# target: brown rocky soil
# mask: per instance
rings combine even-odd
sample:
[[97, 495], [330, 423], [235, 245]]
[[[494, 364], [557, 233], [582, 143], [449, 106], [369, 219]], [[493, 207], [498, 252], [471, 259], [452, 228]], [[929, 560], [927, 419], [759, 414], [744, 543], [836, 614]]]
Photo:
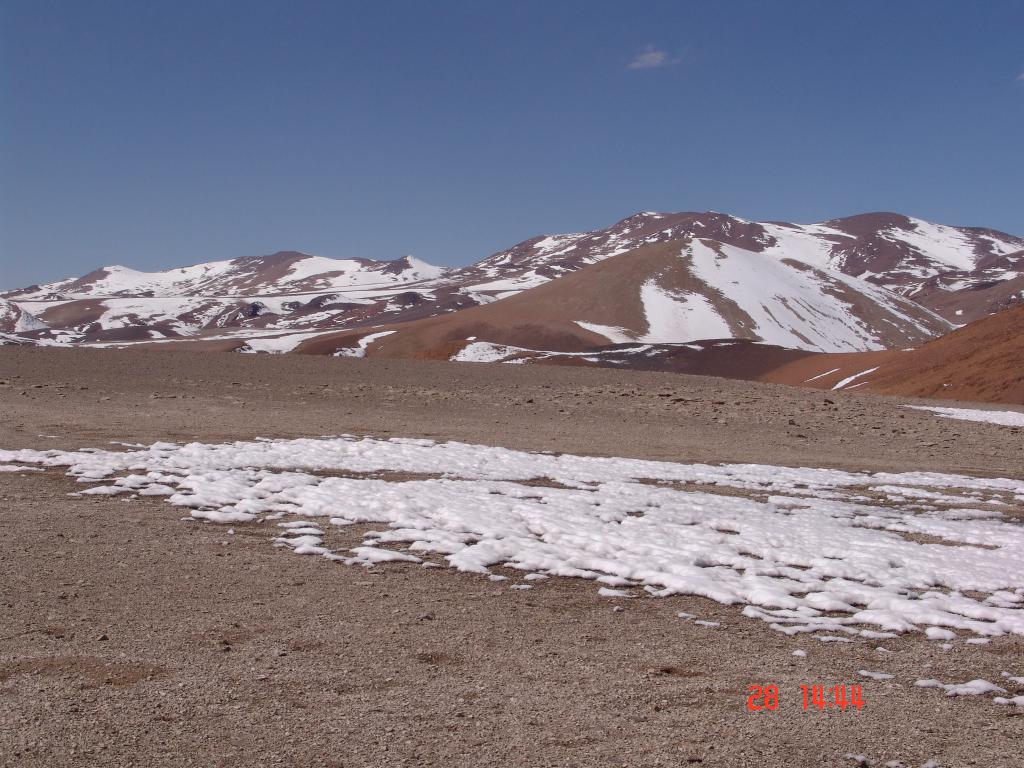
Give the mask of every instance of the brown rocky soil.
[[[733, 608], [699, 598], [612, 600], [598, 597], [591, 582], [552, 578], [523, 593], [472, 575], [396, 564], [366, 570], [272, 549], [264, 534], [181, 521], [182, 511], [156, 499], [70, 498], [71, 480], [51, 472], [0, 475], [0, 766], [649, 766], [854, 766], [847, 753], [919, 766], [931, 758], [944, 766], [1016, 766], [1024, 738], [1024, 716], [987, 699], [951, 698], [911, 685], [921, 676], [956, 681], [1024, 674], [1024, 641], [999, 637], [986, 647], [958, 645], [948, 653], [917, 636], [885, 641], [886, 655], [868, 641], [843, 644], [782, 636]], [[0, 348], [0, 447], [105, 447], [109, 441], [219, 440], [346, 433], [455, 439], [510, 447], [674, 460], [750, 461], [866, 469], [964, 471], [1024, 478], [1021, 430], [946, 420], [898, 407], [902, 400], [676, 375], [570, 368], [170, 352]], [[802, 711], [800, 684], [862, 682], [866, 704], [862, 711]], [[779, 684], [783, 703], [777, 712], [746, 711], [748, 685]], [[679, 620], [678, 610], [722, 623], [717, 629]], [[860, 668], [896, 674], [885, 683], [857, 678]]]

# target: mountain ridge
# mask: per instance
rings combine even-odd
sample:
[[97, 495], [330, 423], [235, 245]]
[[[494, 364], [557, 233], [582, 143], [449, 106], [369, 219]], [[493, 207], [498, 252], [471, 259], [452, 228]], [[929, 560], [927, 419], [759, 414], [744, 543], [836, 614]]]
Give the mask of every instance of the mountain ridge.
[[[656, 245], [679, 244], [681, 259], [666, 261], [637, 288], [628, 268], [614, 270], [618, 284], [591, 287], [607, 306], [575, 319], [569, 336], [594, 343], [686, 343], [716, 337], [744, 339], [815, 351], [838, 352], [912, 345], [1024, 300], [1024, 239], [983, 227], [951, 227], [889, 212], [873, 212], [806, 225], [783, 222], [756, 222], [717, 212], [664, 213], [640, 211], [604, 229], [559, 235], [539, 235], [464, 267], [436, 267], [409, 256], [391, 261], [336, 259], [289, 251], [148, 272], [112, 265], [76, 278], [5, 292], [1, 295], [50, 327], [26, 333], [40, 342], [82, 344], [162, 343], [177, 340], [227, 341], [292, 334], [296, 342], [263, 345], [274, 351], [291, 351], [318, 334], [349, 336], [349, 331], [434, 322], [529, 292], [612, 259]], [[611, 321], [614, 305], [641, 302], [642, 319], [635, 306], [625, 327]], [[617, 289], [628, 282], [642, 296], [614, 297]], [[566, 295], [551, 300], [566, 304]]]

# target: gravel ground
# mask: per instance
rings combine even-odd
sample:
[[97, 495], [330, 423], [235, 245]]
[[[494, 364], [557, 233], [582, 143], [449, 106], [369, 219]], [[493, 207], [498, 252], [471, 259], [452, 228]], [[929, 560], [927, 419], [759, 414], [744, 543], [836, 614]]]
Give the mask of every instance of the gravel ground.
[[[848, 753], [915, 766], [1020, 766], [1024, 711], [994, 705], [989, 698], [950, 698], [912, 684], [928, 676], [950, 682], [1024, 674], [1024, 638], [999, 638], [984, 646], [956, 645], [950, 652], [916, 636], [876, 642], [832, 643], [782, 636], [730, 607], [695, 597], [625, 600], [599, 598], [592, 582], [553, 578], [521, 592], [476, 576], [395, 563], [365, 570], [272, 549], [259, 525], [224, 527], [182, 521], [182, 511], [156, 499], [68, 498], [75, 485], [58, 472], [0, 475], [0, 766], [679, 766], [853, 766]], [[0, 349], [0, 447], [104, 447], [112, 440], [219, 440], [346, 433], [454, 439], [519, 448], [676, 460], [749, 461], [862, 469], [962, 471], [1024, 478], [1022, 431], [943, 419], [897, 407], [899, 401], [693, 377], [594, 370], [143, 351]], [[800, 685], [857, 683], [865, 688], [863, 710], [803, 711]], [[775, 712], [746, 710], [749, 684], [778, 684], [782, 706]], [[679, 610], [722, 624], [707, 628], [676, 617]], [[858, 678], [861, 668], [892, 673], [889, 682]]]

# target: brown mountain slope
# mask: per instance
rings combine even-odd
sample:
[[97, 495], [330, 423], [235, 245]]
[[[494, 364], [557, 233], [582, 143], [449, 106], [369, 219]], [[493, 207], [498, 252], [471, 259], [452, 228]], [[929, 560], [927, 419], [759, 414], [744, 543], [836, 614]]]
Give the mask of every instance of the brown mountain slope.
[[[503, 332], [510, 347], [526, 346], [525, 340], [539, 328], [546, 329], [549, 340], [561, 339], [566, 347], [558, 352], [539, 353], [510, 350], [504, 360], [520, 363], [666, 371], [752, 380], [829, 390], [836, 388], [908, 396], [1024, 405], [1024, 306], [1016, 307], [973, 323], [917, 348], [858, 353], [824, 354], [799, 351], [745, 341], [705, 342], [689, 345], [596, 345], [587, 338], [587, 332], [557, 319], [560, 306], [549, 306], [547, 315], [534, 315], [532, 322], [513, 327], [494, 324], [496, 304], [425, 322], [385, 328], [393, 333], [374, 339], [368, 346], [369, 357], [450, 357], [465, 346], [467, 335], [487, 334], [493, 339]], [[297, 351], [321, 355], [342, 348], [355, 348], [365, 329], [312, 339]]]
[[[503, 345], [560, 352], [577, 352], [609, 344], [608, 338], [577, 325], [577, 321], [620, 327], [643, 327], [645, 323], [642, 305], [626, 298], [639, 296], [641, 286], [650, 274], [667, 269], [679, 253], [680, 243], [664, 243], [650, 246], [611, 258], [500, 301], [412, 323], [388, 327], [395, 332], [370, 346], [371, 357], [448, 359], [475, 339]], [[313, 339], [297, 348], [300, 353], [323, 353], [340, 340], [352, 338], [350, 332]]]
[[810, 355], [785, 365], [761, 377], [765, 381], [830, 389], [849, 377], [861, 372], [861, 376], [845, 385], [843, 389], [922, 397], [1024, 404], [1024, 306], [1018, 306], [983, 319], [910, 351], [890, 351], [867, 353]]

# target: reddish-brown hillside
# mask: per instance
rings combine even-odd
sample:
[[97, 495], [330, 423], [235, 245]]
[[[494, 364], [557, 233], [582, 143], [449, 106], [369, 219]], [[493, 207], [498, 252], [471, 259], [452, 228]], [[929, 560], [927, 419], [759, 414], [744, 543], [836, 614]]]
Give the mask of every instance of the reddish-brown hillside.
[[846, 384], [843, 389], [922, 397], [1024, 404], [1024, 306], [1018, 306], [975, 322], [913, 350], [866, 353], [810, 355], [763, 375], [762, 380], [830, 389], [857, 373], [863, 374]]

